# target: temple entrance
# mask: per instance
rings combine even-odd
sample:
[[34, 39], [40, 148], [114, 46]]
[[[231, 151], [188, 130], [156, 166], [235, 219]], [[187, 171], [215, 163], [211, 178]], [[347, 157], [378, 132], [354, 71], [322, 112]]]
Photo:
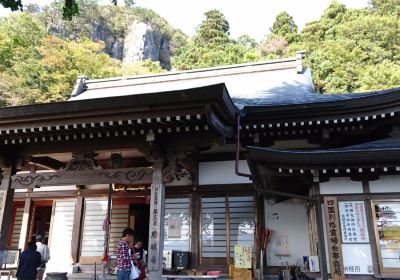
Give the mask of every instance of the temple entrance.
[[130, 227], [134, 228], [135, 232], [135, 239], [138, 240], [142, 241], [144, 250], [147, 250], [148, 247], [149, 227], [150, 205], [145, 203], [141, 203], [143, 204], [130, 204], [130, 210], [129, 219], [130, 219], [129, 223]]
[[53, 201], [41, 201], [34, 204], [32, 213], [32, 217], [28, 241], [32, 240], [36, 240], [36, 236], [40, 236], [46, 243], [49, 236], [51, 219], [52, 213], [52, 207]]

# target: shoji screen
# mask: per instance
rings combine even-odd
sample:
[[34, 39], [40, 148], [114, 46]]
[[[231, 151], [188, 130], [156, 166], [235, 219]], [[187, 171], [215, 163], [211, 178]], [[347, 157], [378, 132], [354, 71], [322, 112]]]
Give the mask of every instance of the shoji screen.
[[165, 223], [164, 246], [164, 250], [169, 250], [190, 251], [190, 198], [169, 198], [165, 200]]
[[104, 250], [104, 238], [103, 223], [107, 213], [107, 207], [108, 203], [106, 199], [92, 199], [90, 200], [85, 200], [84, 216], [83, 223], [81, 251], [81, 258], [88, 260], [96, 260], [95, 256], [96, 257], [102, 257]]
[[226, 198], [222, 197], [204, 198], [204, 196], [201, 200], [202, 209], [201, 240], [201, 250], [203, 258], [226, 258], [227, 252], [227, 244], [226, 219], [227, 215], [226, 208]]

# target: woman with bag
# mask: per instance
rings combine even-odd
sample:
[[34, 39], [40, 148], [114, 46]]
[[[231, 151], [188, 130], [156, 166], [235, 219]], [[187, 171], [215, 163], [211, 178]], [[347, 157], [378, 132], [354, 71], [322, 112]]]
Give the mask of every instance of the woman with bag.
[[132, 266], [130, 274], [130, 280], [142, 280], [146, 278], [146, 275], [144, 267], [139, 259], [135, 253], [131, 253], [131, 248], [129, 252], [131, 256], [131, 266]]

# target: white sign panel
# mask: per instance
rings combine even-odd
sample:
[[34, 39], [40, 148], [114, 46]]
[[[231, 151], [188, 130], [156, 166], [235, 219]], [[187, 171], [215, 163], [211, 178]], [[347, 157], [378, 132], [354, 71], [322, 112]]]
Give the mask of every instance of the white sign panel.
[[342, 243], [368, 243], [369, 239], [367, 223], [364, 202], [362, 201], [341, 201], [343, 202], [338, 202], [342, 237]]
[[345, 274], [373, 274], [373, 268], [370, 244], [342, 244], [342, 248], [344, 264], [344, 270]]

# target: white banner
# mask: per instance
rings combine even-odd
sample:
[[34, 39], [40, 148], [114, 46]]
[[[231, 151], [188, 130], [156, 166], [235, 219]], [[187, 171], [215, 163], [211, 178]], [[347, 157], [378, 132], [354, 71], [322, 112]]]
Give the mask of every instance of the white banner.
[[339, 210], [340, 220], [342, 239], [342, 243], [369, 243], [369, 238], [368, 229], [365, 210], [365, 206], [363, 201], [342, 201], [338, 202], [339, 206]]

